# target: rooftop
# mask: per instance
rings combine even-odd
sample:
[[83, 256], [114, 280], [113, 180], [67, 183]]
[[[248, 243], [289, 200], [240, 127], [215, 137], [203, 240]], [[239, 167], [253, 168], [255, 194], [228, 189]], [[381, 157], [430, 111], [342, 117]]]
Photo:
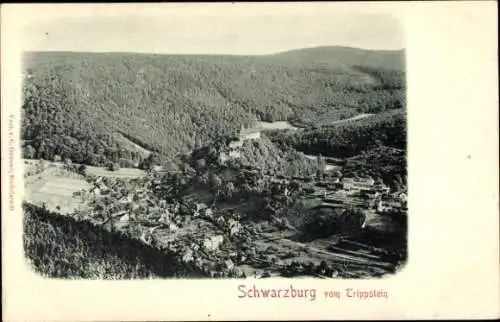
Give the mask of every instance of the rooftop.
[[256, 133], [258, 133], [261, 131], [257, 128], [242, 128], [240, 132], [240, 136], [244, 136]]
[[347, 177], [349, 178], [344, 178], [343, 177], [342, 182], [347, 183], [359, 183], [374, 184], [375, 181], [371, 178], [353, 178]]

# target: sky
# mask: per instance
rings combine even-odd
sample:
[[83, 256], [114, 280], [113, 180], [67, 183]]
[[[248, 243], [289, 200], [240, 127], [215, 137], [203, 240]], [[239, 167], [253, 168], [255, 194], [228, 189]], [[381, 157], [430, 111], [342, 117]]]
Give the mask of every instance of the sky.
[[184, 54], [196, 53], [213, 54], [267, 54], [301, 48], [336, 45], [372, 49], [394, 50], [404, 48], [404, 32], [398, 20], [393, 16], [378, 12], [350, 10], [345, 11], [345, 6], [302, 5], [298, 3], [261, 6], [257, 4], [240, 4], [234, 5], [228, 4], [190, 4], [137, 6], [129, 5], [116, 5], [72, 6], [62, 7], [46, 6], [36, 10], [25, 10], [26, 22], [22, 27], [23, 50], [38, 51], [134, 52]]

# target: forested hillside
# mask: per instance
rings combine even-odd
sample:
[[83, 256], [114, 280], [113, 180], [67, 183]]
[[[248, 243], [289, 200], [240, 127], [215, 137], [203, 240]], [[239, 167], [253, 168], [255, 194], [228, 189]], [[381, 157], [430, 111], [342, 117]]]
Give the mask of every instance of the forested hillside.
[[305, 153], [316, 154], [321, 154], [325, 156], [341, 158], [345, 158], [354, 156], [370, 148], [383, 145], [399, 149], [406, 149], [406, 113], [404, 109], [396, 109], [358, 120], [349, 121], [341, 124], [313, 127], [302, 131], [288, 132], [283, 132], [275, 131], [269, 134], [273, 141], [283, 146], [289, 146]]
[[357, 65], [361, 65], [379, 69], [398, 70], [405, 70], [405, 50], [381, 50], [377, 51], [357, 49], [351, 47], [335, 46], [321, 46], [319, 47], [297, 49], [279, 53], [273, 56], [281, 60], [296, 61], [312, 61], [332, 65], [347, 65], [352, 66]]
[[360, 119], [334, 125], [326, 125], [309, 128], [302, 131], [275, 131], [268, 134], [272, 140], [283, 149], [296, 149], [307, 154], [320, 155], [327, 157], [339, 158], [347, 160], [343, 169], [343, 174], [349, 177], [356, 176], [364, 177], [369, 176], [379, 178], [398, 192], [398, 186], [402, 186], [406, 183], [407, 169], [406, 151], [407, 143], [407, 133], [406, 111], [402, 109], [396, 109]]
[[284, 151], [276, 147], [268, 138], [264, 136], [260, 140], [248, 141], [245, 142], [240, 152], [241, 155], [238, 161], [242, 166], [250, 166], [255, 167], [269, 171], [278, 175], [297, 176], [305, 176], [316, 175], [318, 170], [318, 161], [308, 159], [302, 154], [292, 149], [284, 150]]
[[89, 222], [75, 220], [74, 218], [60, 215], [30, 204], [23, 204], [24, 216], [24, 236], [23, 245], [26, 256], [30, 264], [35, 271], [45, 277], [58, 278], [113, 279], [148, 278], [168, 278], [181, 276], [204, 277], [202, 272], [189, 265], [182, 263], [180, 259], [173, 254], [149, 246], [127, 237], [119, 233], [111, 233]]
[[407, 169], [406, 150], [392, 148], [384, 146], [375, 146], [364, 151], [358, 156], [348, 159], [345, 166], [343, 167], [344, 175], [349, 176], [359, 176], [363, 177], [370, 176], [376, 178], [380, 178], [396, 191], [400, 191], [407, 183]]
[[49, 159], [60, 158], [93, 165], [102, 165], [109, 161], [119, 162], [125, 165], [139, 165], [149, 152], [157, 152], [163, 161], [190, 150], [196, 145], [208, 145], [221, 136], [235, 134], [242, 126], [249, 126], [258, 120], [287, 120], [307, 126], [345, 118], [361, 113], [379, 113], [387, 110], [404, 108], [404, 52], [376, 52], [337, 47], [326, 47], [301, 50], [266, 56], [211, 56], [108, 53], [70, 53], [58, 52], [26, 53], [25, 58], [25, 74], [22, 135], [25, 157]]

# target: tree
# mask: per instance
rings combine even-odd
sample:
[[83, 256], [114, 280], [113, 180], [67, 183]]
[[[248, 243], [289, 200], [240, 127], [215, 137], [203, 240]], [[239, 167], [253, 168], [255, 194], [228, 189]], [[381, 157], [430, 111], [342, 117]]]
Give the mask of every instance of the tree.
[[196, 170], [191, 167], [188, 163], [184, 163], [182, 167], [182, 171], [184, 175], [188, 177], [192, 177], [192, 176], [196, 175]]
[[120, 167], [118, 163], [114, 162], [109, 162], [107, 166], [107, 169], [110, 171], [116, 171], [120, 169]]
[[36, 151], [31, 145], [27, 145], [23, 150], [23, 157], [27, 159], [33, 159], [35, 157]]
[[198, 159], [196, 163], [197, 170], [199, 171], [203, 170], [206, 166], [206, 161], [203, 157], [202, 159]]
[[203, 145], [203, 143], [200, 135], [199, 134], [195, 134], [194, 145], [194, 149], [200, 149]]
[[233, 196], [235, 191], [235, 187], [233, 183], [234, 182], [228, 182], [225, 187], [224, 195], [225, 199], [230, 200]]
[[215, 189], [219, 189], [222, 185], [222, 180], [214, 173], [212, 173], [210, 179], [210, 183], [212, 188]]
[[158, 154], [156, 153], [151, 153], [150, 155], [139, 164], [139, 168], [146, 170], [152, 170], [154, 165], [159, 165], [160, 163], [160, 158]]
[[366, 216], [362, 210], [358, 208], [348, 208], [338, 219], [337, 227], [341, 233], [348, 235], [356, 235], [360, 233], [364, 222], [365, 222]]
[[399, 191], [402, 190], [402, 185], [400, 180], [396, 179], [395, 178], [392, 182], [392, 185], [395, 189], [395, 191]]
[[320, 154], [317, 158], [317, 162], [318, 166], [317, 175], [318, 179], [323, 179], [324, 177], [325, 170], [326, 164], [324, 157]]
[[214, 145], [216, 144], [209, 146], [208, 151], [207, 157], [210, 164], [211, 163], [216, 163], [219, 157], [219, 153], [218, 150]]
[[394, 176], [396, 181], [397, 181], [400, 186], [403, 186], [404, 184], [402, 177], [399, 173], [396, 173]]
[[82, 164], [82, 165], [79, 166], [77, 170], [79, 174], [83, 175], [84, 176], [86, 175], [87, 167], [88, 166], [86, 166]]
[[325, 274], [329, 267], [328, 266], [328, 265], [325, 260], [322, 260], [319, 265], [318, 268], [318, 272], [321, 274]]
[[204, 172], [206, 173], [202, 173], [198, 178], [199, 182], [205, 185], [209, 183], [209, 178], [208, 173]]

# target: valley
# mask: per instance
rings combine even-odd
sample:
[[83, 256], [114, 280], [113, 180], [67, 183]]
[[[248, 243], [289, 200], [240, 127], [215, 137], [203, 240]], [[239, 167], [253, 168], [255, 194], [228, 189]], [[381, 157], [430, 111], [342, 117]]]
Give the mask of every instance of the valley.
[[[371, 54], [364, 51], [360, 62], [339, 54], [349, 49], [333, 47], [329, 49], [255, 57], [170, 56], [134, 54], [39, 53], [27, 55], [30, 78], [25, 83], [23, 131], [25, 205], [30, 232], [39, 224], [51, 231], [50, 238], [39, 234], [25, 236], [25, 249], [37, 271], [56, 278], [65, 274], [54, 267], [68, 258], [39, 257], [33, 249], [51, 247], [52, 240], [63, 240], [64, 256], [72, 257], [84, 250], [90, 254], [89, 259], [79, 259], [87, 269], [74, 267], [75, 275], [113, 278], [113, 270], [132, 278], [144, 276], [163, 277], [251, 278], [309, 276], [335, 278], [374, 278], [394, 273], [405, 263], [407, 224], [405, 79], [402, 65], [396, 57], [402, 53], [372, 53], [377, 59], [365, 59]], [[133, 255], [153, 252], [160, 262], [164, 256], [171, 267], [158, 267], [139, 255], [137, 260], [111, 250], [106, 243], [111, 239], [126, 246]], [[77, 232], [77, 240], [63, 234], [67, 229]], [[325, 52], [336, 58], [327, 64]], [[108, 72], [102, 75], [99, 66], [107, 65]], [[120, 261], [123, 270], [113, 267]]]

